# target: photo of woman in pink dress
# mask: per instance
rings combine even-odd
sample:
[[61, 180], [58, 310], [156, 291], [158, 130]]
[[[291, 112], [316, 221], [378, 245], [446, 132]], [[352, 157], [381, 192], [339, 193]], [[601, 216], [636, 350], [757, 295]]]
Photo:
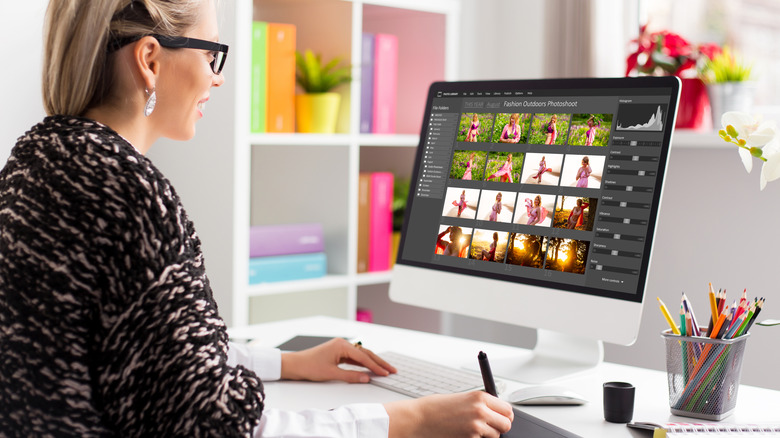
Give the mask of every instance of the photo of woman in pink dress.
[[522, 129], [518, 122], [519, 118], [519, 113], [514, 113], [510, 115], [509, 122], [505, 125], [501, 134], [498, 141], [502, 143], [518, 143], [520, 140], [522, 132]]
[[547, 135], [546, 137], [545, 144], [549, 145], [555, 143], [558, 134], [557, 127], [557, 122], [558, 118], [557, 114], [553, 114], [549, 122], [546, 127], [547, 131]]
[[586, 146], [592, 146], [595, 139], [597, 128], [601, 126], [601, 122], [592, 115], [587, 121], [588, 129], [586, 132]]
[[512, 173], [513, 169], [512, 154], [510, 153], [500, 169], [492, 174], [485, 179], [488, 180], [495, 178], [499, 178], [500, 182], [506, 182], [513, 183], [513, 178]]
[[536, 225], [540, 223], [545, 220], [547, 216], [548, 210], [541, 205], [542, 201], [541, 196], [537, 194], [532, 203], [530, 199], [526, 199], [526, 205], [528, 217], [527, 225]]
[[466, 138], [466, 142], [476, 142], [478, 137], [479, 133], [480, 122], [477, 114], [475, 113], [472, 118], [472, 122], [467, 134]]
[[589, 159], [587, 156], [583, 156], [581, 163], [581, 167], [578, 169], [576, 177], [576, 187], [588, 188], [588, 179], [592, 173], [592, 169], [589, 165]]

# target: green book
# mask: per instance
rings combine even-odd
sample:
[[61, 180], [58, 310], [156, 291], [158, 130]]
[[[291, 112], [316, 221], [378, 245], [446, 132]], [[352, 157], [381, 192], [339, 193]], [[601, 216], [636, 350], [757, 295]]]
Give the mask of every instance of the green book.
[[254, 21], [252, 28], [251, 89], [251, 113], [250, 127], [251, 133], [263, 133], [267, 131], [266, 123], [267, 115], [267, 22]]

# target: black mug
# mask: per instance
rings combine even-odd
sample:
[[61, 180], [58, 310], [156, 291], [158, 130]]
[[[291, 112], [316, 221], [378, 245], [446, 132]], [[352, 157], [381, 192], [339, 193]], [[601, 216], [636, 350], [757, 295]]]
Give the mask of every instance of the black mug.
[[629, 383], [621, 382], [607, 382], [603, 384], [603, 401], [604, 417], [606, 421], [617, 423], [628, 423], [632, 420], [634, 407], [635, 387]]

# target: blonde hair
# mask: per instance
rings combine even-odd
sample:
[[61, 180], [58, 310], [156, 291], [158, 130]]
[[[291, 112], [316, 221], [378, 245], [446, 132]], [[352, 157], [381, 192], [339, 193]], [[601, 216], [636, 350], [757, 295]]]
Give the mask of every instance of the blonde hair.
[[48, 115], [81, 115], [89, 109], [106, 101], [111, 96], [114, 76], [112, 44], [121, 39], [140, 37], [154, 33], [172, 36], [181, 36], [198, 21], [199, 6], [202, 0], [51, 0], [47, 9], [44, 36], [44, 53], [42, 83], [44, 109]]

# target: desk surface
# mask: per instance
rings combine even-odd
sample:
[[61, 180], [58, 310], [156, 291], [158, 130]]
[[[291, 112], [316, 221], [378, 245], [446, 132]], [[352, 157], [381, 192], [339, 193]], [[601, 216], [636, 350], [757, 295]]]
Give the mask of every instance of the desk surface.
[[[471, 368], [475, 366], [477, 353], [483, 349], [491, 359], [531, 354], [529, 350], [489, 343], [326, 317], [311, 317], [263, 324], [229, 330], [233, 337], [251, 339], [258, 345], [273, 347], [296, 335], [311, 335], [354, 338], [362, 341], [364, 346], [376, 352], [394, 351], [450, 366]], [[607, 381], [626, 381], [636, 386], [634, 421], [669, 422], [702, 422], [692, 418], [671, 415], [669, 407], [666, 372], [604, 362], [593, 370], [553, 383], [568, 387], [584, 396], [589, 402], [581, 406], [520, 407], [523, 411], [584, 437], [638, 437], [647, 435], [622, 425], [603, 421], [602, 384]], [[289, 410], [299, 410], [309, 408], [328, 409], [345, 404], [371, 402], [383, 403], [408, 397], [372, 385], [350, 384], [339, 382], [320, 383], [282, 381], [265, 383], [267, 406]], [[723, 423], [779, 423], [780, 419], [777, 408], [780, 403], [780, 392], [741, 384], [736, 409]], [[527, 385], [505, 380], [506, 388], [500, 396]]]

